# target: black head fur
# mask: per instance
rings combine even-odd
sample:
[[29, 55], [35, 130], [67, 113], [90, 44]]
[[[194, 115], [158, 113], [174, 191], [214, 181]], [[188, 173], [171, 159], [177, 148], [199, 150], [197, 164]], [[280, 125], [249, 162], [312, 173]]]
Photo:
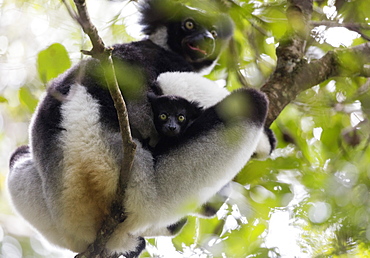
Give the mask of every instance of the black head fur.
[[[160, 46], [167, 48], [179, 54], [191, 63], [210, 61], [212, 62], [217, 59], [221, 51], [232, 35], [233, 31], [233, 22], [227, 15], [219, 11], [211, 5], [204, 11], [198, 8], [192, 8], [173, 0], [145, 0], [140, 7], [140, 11], [142, 15], [140, 22], [143, 27], [143, 32], [150, 37], [160, 37], [160, 43], [154, 42], [157, 44], [163, 44]], [[160, 36], [156, 35], [162, 29]]]
[[177, 137], [183, 134], [185, 131], [197, 117], [199, 117], [202, 111], [198, 103], [194, 102], [190, 102], [182, 97], [170, 95], [164, 95], [158, 96], [152, 93], [148, 93], [148, 99], [151, 104], [153, 113], [153, 118], [154, 124], [158, 133], [160, 137]]

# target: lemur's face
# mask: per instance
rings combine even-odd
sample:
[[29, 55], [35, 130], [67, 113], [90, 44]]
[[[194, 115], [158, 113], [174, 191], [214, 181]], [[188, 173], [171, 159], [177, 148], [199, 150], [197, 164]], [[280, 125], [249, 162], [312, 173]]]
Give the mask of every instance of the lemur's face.
[[206, 60], [216, 60], [222, 49], [228, 40], [232, 33], [232, 24], [229, 18], [223, 15], [208, 15], [191, 10], [193, 11], [186, 15], [182, 15], [181, 20], [177, 21], [169, 22], [167, 26], [168, 38], [168, 45], [172, 50], [181, 54], [190, 62], [200, 62]]
[[[174, 137], [179, 135], [186, 129], [188, 122], [187, 123], [187, 118], [185, 114], [179, 110], [175, 113], [173, 110], [166, 110], [155, 116], [154, 117], [156, 128], [159, 134], [162, 135], [169, 137]], [[171, 113], [167, 112], [171, 111]]]
[[167, 95], [161, 96], [157, 96], [149, 94], [148, 97], [152, 107], [153, 115], [153, 121], [157, 131], [160, 136], [173, 137], [181, 136], [185, 131], [188, 127], [200, 114], [201, 110], [197, 104], [187, 101], [187, 100], [177, 96], [171, 96]]
[[[188, 61], [193, 61], [195, 62], [200, 61], [212, 56], [215, 52], [216, 46], [216, 41], [218, 36], [216, 27], [215, 27], [210, 24], [207, 29], [204, 25], [198, 23], [196, 19], [188, 17], [184, 19], [181, 23], [180, 28], [174, 28], [170, 26], [170, 30], [178, 30], [179, 38], [169, 36], [169, 44], [171, 48], [182, 50], [182, 53]], [[176, 24], [171, 25], [176, 27]]]
[[160, 33], [162, 39], [167, 38], [162, 41], [157, 41], [157, 43], [164, 43], [163, 47], [166, 47], [183, 56], [189, 63], [196, 63], [208, 60], [212, 61], [216, 60], [223, 48], [230, 38], [233, 32], [233, 23], [229, 17], [219, 12], [204, 12], [198, 9], [192, 8], [170, 1], [149, 0], [147, 6], [142, 10], [143, 16], [141, 23], [144, 25], [144, 32], [153, 38], [158, 38]]

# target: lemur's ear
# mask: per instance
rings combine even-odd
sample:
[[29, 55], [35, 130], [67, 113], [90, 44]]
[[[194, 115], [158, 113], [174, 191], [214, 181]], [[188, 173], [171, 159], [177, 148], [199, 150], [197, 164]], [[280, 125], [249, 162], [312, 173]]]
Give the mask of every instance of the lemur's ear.
[[147, 98], [150, 103], [151, 103], [155, 102], [158, 98], [158, 97], [155, 93], [151, 92], [148, 92], [147, 94]]
[[164, 26], [168, 21], [170, 19], [179, 11], [179, 8], [186, 8], [179, 4], [174, 1], [164, 0], [144, 0], [139, 2], [139, 9], [141, 16], [140, 23], [143, 27], [142, 31], [147, 35], [154, 33], [160, 26]]

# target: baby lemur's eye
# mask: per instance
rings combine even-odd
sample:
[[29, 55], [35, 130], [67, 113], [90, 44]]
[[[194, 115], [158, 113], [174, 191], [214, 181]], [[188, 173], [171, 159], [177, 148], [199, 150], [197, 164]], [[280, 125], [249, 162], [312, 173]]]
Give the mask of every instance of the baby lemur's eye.
[[167, 119], [167, 115], [164, 113], [163, 113], [159, 115], [159, 118], [162, 120], [166, 120]]
[[185, 121], [185, 116], [183, 115], [179, 115], [178, 118], [179, 121], [181, 122]]

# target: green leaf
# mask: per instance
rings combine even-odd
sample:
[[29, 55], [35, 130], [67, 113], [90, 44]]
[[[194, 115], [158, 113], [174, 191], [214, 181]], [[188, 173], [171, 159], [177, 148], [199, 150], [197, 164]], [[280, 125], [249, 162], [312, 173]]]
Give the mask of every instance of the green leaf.
[[38, 101], [38, 99], [34, 97], [30, 91], [27, 87], [22, 87], [19, 91], [18, 93], [19, 99], [23, 106], [25, 106], [32, 112], [34, 111], [37, 105]]
[[54, 43], [45, 50], [39, 52], [37, 61], [38, 67], [38, 72], [41, 80], [46, 83], [52, 79], [55, 78], [66, 70], [71, 67], [71, 62], [67, 51], [64, 46], [58, 43]]
[[5, 97], [1, 96], [0, 97], [0, 103], [8, 103], [8, 101]]
[[183, 249], [183, 245], [188, 246], [192, 245], [194, 242], [194, 237], [196, 233], [196, 222], [197, 218], [189, 216], [187, 218], [188, 220], [186, 225], [184, 226], [179, 235], [174, 238], [173, 239], [172, 241], [177, 250], [181, 250]]

